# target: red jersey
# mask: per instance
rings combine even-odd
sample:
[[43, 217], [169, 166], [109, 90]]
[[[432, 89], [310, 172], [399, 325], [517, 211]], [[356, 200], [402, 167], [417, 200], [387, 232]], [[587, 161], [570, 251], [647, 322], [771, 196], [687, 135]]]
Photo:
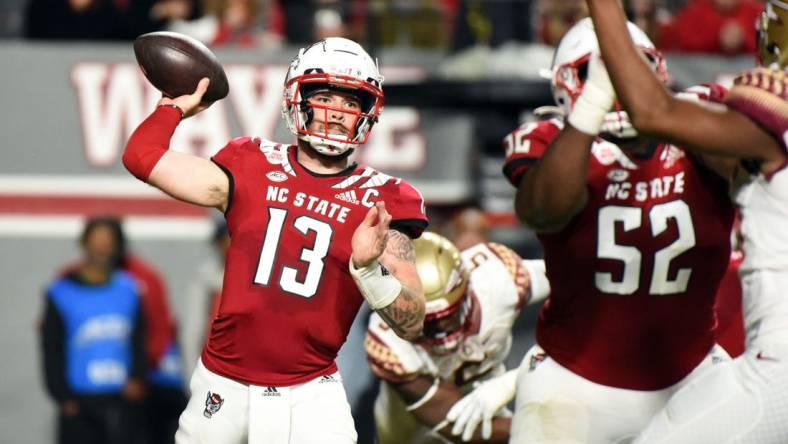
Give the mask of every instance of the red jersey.
[[723, 347], [731, 357], [737, 357], [745, 352], [745, 337], [742, 307], [742, 287], [738, 272], [743, 260], [743, 253], [734, 250], [731, 255], [728, 267], [717, 291], [716, 311], [718, 320], [717, 331], [717, 343]]
[[235, 380], [255, 385], [288, 386], [304, 382], [336, 371], [335, 358], [347, 335], [363, 299], [348, 270], [352, 234], [376, 201], [384, 201], [392, 217], [391, 227], [417, 238], [427, 224], [422, 197], [416, 189], [402, 180], [355, 163], [338, 174], [322, 175], [305, 170], [296, 160], [296, 147], [248, 138], [240, 138], [232, 141], [212, 158], [231, 178], [231, 197], [225, 215], [231, 242], [227, 252], [223, 288], [217, 316], [213, 320], [201, 360], [209, 370]]
[[[588, 203], [561, 232], [539, 235], [544, 252], [551, 293], [540, 314], [536, 334], [538, 343], [557, 362], [584, 378], [603, 385], [636, 390], [653, 390], [665, 388], [681, 380], [705, 357], [715, 342], [715, 291], [728, 263], [733, 208], [727, 193], [727, 183], [704, 168], [682, 150], [672, 145], [659, 145], [650, 156], [640, 158], [626, 154], [613, 144], [597, 139], [592, 148], [587, 177]], [[523, 125], [512, 139], [534, 163], [560, 130], [560, 121]]]

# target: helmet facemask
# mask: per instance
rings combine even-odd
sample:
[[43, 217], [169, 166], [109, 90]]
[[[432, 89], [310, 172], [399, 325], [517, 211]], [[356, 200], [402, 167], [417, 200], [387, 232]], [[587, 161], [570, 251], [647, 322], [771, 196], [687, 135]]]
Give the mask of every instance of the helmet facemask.
[[788, 64], [788, 53], [785, 49], [788, 45], [788, 28], [786, 25], [788, 22], [788, 3], [776, 0], [768, 0], [765, 5], [764, 10], [760, 15], [757, 24], [758, 61], [759, 65], [771, 68], [784, 69]]
[[459, 347], [464, 340], [472, 306], [472, 299], [468, 293], [468, 273], [464, 266], [458, 249], [447, 239], [434, 233], [427, 232], [414, 242], [416, 253], [416, 266], [423, 286], [425, 297], [425, 319], [423, 331], [418, 343], [430, 352], [439, 355], [451, 353]]
[[442, 312], [432, 314], [425, 316], [424, 326], [422, 336], [418, 342], [433, 353], [439, 355], [443, 355], [451, 353], [458, 349], [465, 337], [468, 316], [471, 306], [471, 299], [466, 295], [454, 306]]
[[[377, 121], [383, 106], [382, 76], [378, 72], [377, 64], [357, 43], [341, 38], [328, 38], [300, 51], [298, 56], [292, 62], [285, 81], [282, 112], [288, 127], [298, 138], [310, 144], [318, 153], [329, 156], [348, 155], [354, 149], [365, 143], [373, 126]], [[310, 130], [309, 126], [317, 113], [328, 114], [331, 110], [353, 116], [350, 134], [338, 134], [329, 130], [331, 122], [327, 120], [323, 128]], [[309, 101], [310, 96], [323, 91], [335, 91], [350, 94], [359, 101], [360, 106], [358, 110], [334, 108]]]
[[[322, 154], [333, 156], [339, 155], [350, 149], [355, 149], [365, 143], [372, 127], [377, 121], [382, 107], [383, 99], [382, 91], [369, 83], [360, 83], [351, 77], [312, 73], [291, 79], [285, 89], [294, 89], [295, 95], [286, 98], [286, 105], [295, 109], [293, 125], [296, 129], [299, 139], [306, 141]], [[330, 122], [326, 115], [323, 128], [310, 130], [309, 127], [316, 114], [321, 112], [327, 114], [331, 111], [336, 111], [352, 116], [351, 133], [342, 135], [329, 130]], [[360, 105], [359, 110], [340, 108], [310, 102], [309, 98], [318, 93], [336, 91], [350, 94], [358, 100]]]

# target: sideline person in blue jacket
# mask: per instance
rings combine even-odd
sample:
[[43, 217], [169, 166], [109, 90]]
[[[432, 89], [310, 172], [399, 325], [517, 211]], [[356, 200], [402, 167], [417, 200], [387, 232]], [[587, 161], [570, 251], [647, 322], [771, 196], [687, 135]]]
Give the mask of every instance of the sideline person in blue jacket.
[[60, 444], [78, 443], [83, 444], [136, 444], [145, 442], [145, 428], [142, 404], [146, 394], [144, 380], [146, 371], [143, 317], [141, 312], [138, 289], [132, 277], [118, 269], [117, 245], [119, 222], [110, 218], [96, 218], [88, 221], [80, 238], [84, 257], [79, 264], [58, 277], [47, 287], [41, 339], [45, 379], [48, 391], [59, 407], [58, 440]]

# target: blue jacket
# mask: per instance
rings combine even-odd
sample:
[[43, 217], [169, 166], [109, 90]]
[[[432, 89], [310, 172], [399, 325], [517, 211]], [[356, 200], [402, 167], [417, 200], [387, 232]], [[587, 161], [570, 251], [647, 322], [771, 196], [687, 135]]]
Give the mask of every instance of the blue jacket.
[[134, 280], [124, 272], [117, 271], [103, 284], [89, 284], [82, 282], [75, 273], [58, 279], [51, 284], [47, 290], [43, 337], [45, 371], [48, 387], [54, 398], [62, 401], [77, 395], [118, 394], [129, 378], [144, 378], [145, 366], [142, 316], [137, 288]]

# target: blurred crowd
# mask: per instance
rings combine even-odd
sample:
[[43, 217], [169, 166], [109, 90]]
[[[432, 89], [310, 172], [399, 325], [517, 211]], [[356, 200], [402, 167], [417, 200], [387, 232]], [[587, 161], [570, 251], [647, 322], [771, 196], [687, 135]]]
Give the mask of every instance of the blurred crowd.
[[[371, 48], [398, 46], [456, 51], [481, 45], [494, 48], [510, 42], [539, 43], [554, 46], [569, 27], [587, 14], [584, 0], [226, 0], [15, 0], [27, 3], [22, 17], [17, 18], [19, 33], [29, 39], [112, 40], [129, 40], [145, 32], [169, 30], [185, 33], [213, 46], [232, 46], [268, 49], [286, 45], [298, 45], [329, 36], [344, 36], [358, 41]], [[624, 0], [631, 19], [646, 31], [659, 48], [671, 51], [712, 53], [730, 55], [754, 52], [756, 22], [764, 0]], [[9, 12], [0, 10], [0, 19], [6, 27], [14, 25]]]

